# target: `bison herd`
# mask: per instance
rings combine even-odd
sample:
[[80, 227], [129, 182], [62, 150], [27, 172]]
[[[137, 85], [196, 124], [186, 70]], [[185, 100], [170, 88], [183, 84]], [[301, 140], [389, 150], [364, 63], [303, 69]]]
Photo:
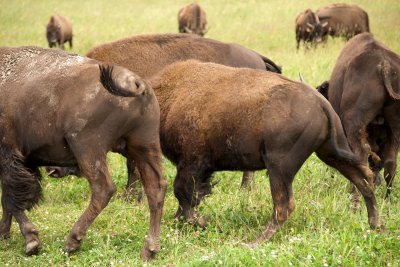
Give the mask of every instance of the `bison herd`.
[[[356, 5], [336, 4], [313, 11], [307, 9], [296, 18], [296, 40], [298, 49], [301, 40], [307, 45], [327, 40], [327, 36], [341, 36], [348, 40], [339, 57], [330, 78], [315, 90], [304, 83], [293, 81], [281, 75], [281, 68], [267, 57], [240, 45], [204, 38], [207, 23], [205, 11], [196, 3], [181, 8], [178, 14], [179, 33], [134, 36], [94, 47], [83, 57], [56, 49], [47, 49], [29, 46], [0, 48], [0, 139], [0, 161], [2, 218], [0, 222], [0, 237], [9, 238], [12, 218], [16, 218], [25, 241], [26, 255], [37, 254], [41, 245], [37, 229], [24, 213], [39, 202], [42, 193], [39, 168], [46, 165], [50, 175], [58, 178], [70, 173], [86, 176], [92, 192], [88, 207], [71, 229], [65, 244], [65, 251], [70, 253], [79, 249], [89, 227], [108, 203], [116, 190], [106, 163], [106, 153], [113, 150], [127, 158], [128, 177], [127, 191], [134, 195], [139, 179], [143, 186], [150, 210], [150, 223], [141, 257], [145, 260], [151, 259], [160, 249], [160, 226], [167, 183], [162, 173], [162, 154], [176, 165], [177, 171], [173, 186], [178, 205], [175, 216], [205, 228], [207, 221], [196, 208], [205, 196], [211, 193], [211, 176], [215, 171], [234, 170], [244, 171], [243, 184], [247, 183], [255, 170], [268, 169], [273, 203], [272, 215], [264, 230], [251, 246], [270, 240], [295, 209], [292, 186], [295, 175], [313, 151], [326, 164], [336, 169], [354, 185], [364, 198], [371, 228], [385, 227], [380, 220], [374, 192], [375, 185], [380, 179], [379, 171], [383, 168], [389, 196], [395, 174], [400, 134], [400, 57], [369, 34], [368, 14]], [[66, 41], [72, 47], [72, 25], [64, 16], [52, 16], [46, 28], [49, 47], [58, 46], [63, 49]]]

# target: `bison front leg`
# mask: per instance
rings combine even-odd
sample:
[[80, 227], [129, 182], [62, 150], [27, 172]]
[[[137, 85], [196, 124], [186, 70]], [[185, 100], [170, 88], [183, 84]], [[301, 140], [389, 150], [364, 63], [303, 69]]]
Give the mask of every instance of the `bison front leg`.
[[206, 218], [202, 216], [196, 211], [196, 207], [200, 204], [201, 200], [207, 195], [211, 193], [211, 186], [210, 181], [211, 173], [205, 171], [197, 168], [192, 165], [201, 166], [202, 164], [187, 165], [183, 163], [179, 163], [176, 177], [174, 183], [174, 193], [179, 202], [179, 206], [174, 218], [178, 219], [183, 216], [187, 222], [206, 228], [207, 222]]
[[17, 210], [18, 211], [13, 211], [12, 213], [19, 225], [20, 229], [21, 232], [25, 239], [25, 252], [28, 256], [37, 254], [39, 251], [41, 243], [38, 237], [38, 232], [35, 227], [30, 221], [23, 211]]
[[253, 242], [248, 244], [250, 247], [254, 247], [258, 245], [263, 242], [270, 241], [278, 230], [291, 215], [295, 208], [295, 204], [293, 196], [292, 187], [292, 182], [295, 175], [285, 174], [280, 171], [272, 169], [269, 169], [270, 182], [271, 190], [274, 206], [273, 212], [271, 218], [263, 231], [259, 237]]
[[252, 188], [255, 182], [254, 177], [255, 176], [253, 171], [244, 171], [243, 173], [241, 187], [244, 188]]
[[83, 175], [87, 177], [89, 183], [91, 188], [92, 194], [90, 202], [87, 208], [74, 225], [69, 235], [66, 240], [65, 250], [68, 254], [79, 249], [82, 241], [86, 235], [87, 230], [94, 220], [107, 205], [109, 201], [116, 191], [116, 187], [111, 179], [106, 163], [106, 157], [105, 153], [97, 156], [94, 152], [77, 156], [78, 163]]

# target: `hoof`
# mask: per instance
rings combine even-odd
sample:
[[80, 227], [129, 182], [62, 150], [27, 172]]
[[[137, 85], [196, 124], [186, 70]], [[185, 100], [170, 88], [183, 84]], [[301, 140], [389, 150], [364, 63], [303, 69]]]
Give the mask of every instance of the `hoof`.
[[243, 246], [247, 248], [252, 249], [256, 248], [259, 244], [258, 242], [250, 242], [248, 243], [241, 243], [242, 245]]
[[3, 239], [9, 239], [10, 237], [10, 231], [1, 232], [0, 230], [0, 240]]
[[142, 249], [140, 256], [143, 261], [147, 261], [151, 260], [155, 258], [156, 253], [155, 251], [151, 251], [147, 248], [146, 247]]
[[141, 252], [141, 258], [143, 261], [147, 261], [153, 259], [158, 251], [160, 251], [160, 244], [159, 239], [155, 240], [151, 237], [150, 236], [146, 236], [145, 239], [145, 245]]
[[203, 228], [203, 229], [207, 227], [208, 223], [207, 218], [203, 216], [196, 216], [187, 220], [188, 222], [189, 223], [195, 226], [197, 226]]
[[25, 252], [27, 256], [35, 255], [38, 254], [38, 253], [40, 249], [40, 241], [38, 240], [32, 240], [26, 244]]
[[65, 245], [64, 250], [67, 254], [71, 254], [75, 252], [80, 249], [81, 242], [78, 240], [72, 238], [68, 238]]
[[383, 178], [380, 173], [376, 173], [374, 176], [374, 182], [375, 186], [380, 186], [382, 184]]

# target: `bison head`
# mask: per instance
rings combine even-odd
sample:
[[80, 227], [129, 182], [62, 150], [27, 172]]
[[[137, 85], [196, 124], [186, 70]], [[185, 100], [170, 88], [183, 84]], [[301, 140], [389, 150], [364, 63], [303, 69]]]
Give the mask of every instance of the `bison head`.
[[321, 23], [320, 23], [318, 19], [314, 24], [308, 22], [307, 25], [306, 31], [310, 34], [311, 38], [318, 43], [322, 41], [323, 40], [323, 36], [325, 36], [327, 32], [326, 29], [326, 28], [328, 24], [327, 22]]
[[60, 38], [61, 28], [59, 25], [51, 24], [50, 23], [47, 27], [47, 29], [46, 34], [49, 45], [50, 48], [54, 46], [56, 46], [57, 42]]

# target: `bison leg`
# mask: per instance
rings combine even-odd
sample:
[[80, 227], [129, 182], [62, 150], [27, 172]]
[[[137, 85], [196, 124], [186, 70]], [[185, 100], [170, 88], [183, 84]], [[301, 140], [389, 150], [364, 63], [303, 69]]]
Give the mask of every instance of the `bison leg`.
[[397, 165], [397, 156], [399, 148], [399, 144], [396, 141], [391, 132], [388, 136], [387, 144], [386, 142], [383, 153], [384, 178], [387, 186], [386, 197], [390, 195], [392, 188], [393, 181], [395, 176]]
[[146, 147], [142, 146], [135, 146], [131, 144], [128, 148], [129, 155], [135, 162], [139, 171], [142, 184], [147, 198], [150, 211], [150, 225], [148, 234], [145, 239], [145, 244], [140, 256], [144, 260], [152, 259], [160, 249], [160, 227], [165, 195], [167, 187], [167, 180], [162, 176], [161, 153], [161, 149], [159, 143], [154, 144]]
[[192, 165], [201, 166], [202, 164], [185, 165], [181, 162], [177, 168], [177, 174], [174, 183], [174, 193], [179, 202], [179, 206], [175, 215], [177, 219], [183, 216], [188, 222], [204, 227], [207, 225], [206, 218], [199, 215], [195, 209], [200, 203], [203, 198], [207, 195], [211, 193], [211, 185], [210, 183], [211, 173], [207, 171], [200, 168], [200, 169]]
[[254, 172], [252, 171], [244, 171], [243, 174], [241, 186], [243, 188], [252, 188], [252, 185], [253, 187], [255, 181], [254, 178]]
[[274, 206], [273, 212], [271, 218], [263, 231], [259, 237], [253, 242], [248, 244], [250, 247], [254, 247], [258, 245], [263, 242], [271, 240], [274, 235], [289, 217], [295, 209], [295, 204], [293, 196], [292, 187], [292, 183], [294, 175], [287, 173], [283, 173], [280, 171], [280, 167], [276, 166], [276, 168], [268, 167], [271, 190]]
[[73, 46], [72, 36], [71, 39], [69, 41], [69, 46], [71, 50]]
[[320, 159], [330, 166], [336, 169], [356, 186], [363, 196], [366, 203], [368, 214], [369, 223], [372, 228], [376, 228], [380, 226], [379, 214], [375, 197], [373, 190], [373, 184], [371, 184], [373, 174], [369, 168], [365, 165], [357, 163], [356, 159], [349, 156], [351, 154], [345, 154], [346, 152], [342, 151], [338, 152], [332, 147], [328, 143], [325, 146], [318, 150], [317, 154]]
[[38, 237], [38, 232], [35, 227], [30, 221], [23, 211], [17, 210], [12, 212], [12, 214], [15, 218], [19, 225], [21, 233], [24, 236], [25, 240], [25, 246], [26, 244], [25, 251], [26, 255], [30, 256], [38, 253], [40, 248], [40, 241]]
[[[2, 195], [2, 200], [1, 198], [3, 212], [2, 214], [2, 218], [0, 222], [0, 239], [4, 238], [5, 239], [9, 238], [10, 236], [10, 231], [12, 219], [12, 215], [10, 209], [7, 208], [6, 200], [7, 202], [7, 200], [5, 195], [3, 191]], [[4, 189], [2, 189], [3, 190], [4, 192]]]
[[94, 220], [107, 205], [109, 201], [116, 191], [116, 187], [111, 179], [106, 163], [106, 156], [104, 151], [101, 155], [92, 151], [82, 151], [87, 147], [77, 149], [74, 142], [74, 146], [70, 144], [71, 149], [74, 153], [81, 171], [84, 176], [86, 176], [91, 188], [92, 194], [90, 202], [88, 207], [80, 217], [71, 230], [69, 235], [67, 238], [65, 246], [65, 251], [69, 253], [73, 252], [79, 249], [80, 245], [86, 234], [87, 230]]
[[133, 199], [136, 195], [137, 193], [137, 202], [141, 203], [142, 201], [143, 196], [142, 187], [140, 181], [140, 175], [138, 170], [137, 170], [135, 162], [127, 157], [127, 161], [128, 179], [124, 194], [126, 199], [129, 201]]

